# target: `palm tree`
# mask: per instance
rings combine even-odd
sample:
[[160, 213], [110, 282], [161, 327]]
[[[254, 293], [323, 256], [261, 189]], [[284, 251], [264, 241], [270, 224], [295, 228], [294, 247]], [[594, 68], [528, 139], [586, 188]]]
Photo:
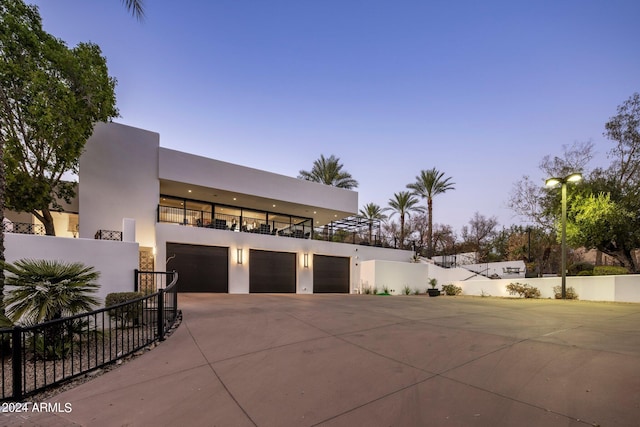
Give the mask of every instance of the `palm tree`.
[[300, 170], [298, 178], [346, 189], [351, 189], [358, 186], [358, 182], [354, 179], [352, 177], [350, 173], [342, 171], [343, 165], [338, 161], [341, 160], [333, 155], [327, 158], [322, 155], [314, 162], [311, 171]]
[[362, 217], [368, 219], [369, 235], [369, 244], [372, 240], [372, 234], [373, 220], [383, 220], [387, 218], [382, 208], [378, 205], [374, 203], [368, 203], [361, 208], [359, 212]]
[[412, 189], [415, 194], [427, 200], [427, 213], [428, 219], [427, 242], [427, 254], [430, 259], [433, 254], [433, 198], [438, 195], [444, 193], [449, 190], [454, 190], [455, 183], [451, 182], [451, 177], [444, 178], [444, 172], [440, 172], [435, 168], [427, 170], [422, 170], [420, 175], [416, 176], [416, 182], [412, 184], [408, 184], [407, 188]]
[[405, 229], [404, 225], [405, 223], [405, 217], [410, 216], [412, 212], [421, 212], [425, 209], [416, 205], [420, 202], [419, 201], [414, 194], [408, 191], [402, 191], [398, 193], [394, 193], [394, 198], [388, 200], [389, 209], [393, 210], [392, 216], [397, 213], [400, 217], [400, 246], [404, 247]]
[[142, 20], [144, 17], [144, 0], [122, 0], [122, 2], [125, 6], [131, 13], [135, 17], [139, 20]]
[[2, 267], [10, 273], [5, 279], [5, 283], [13, 287], [5, 299], [8, 315], [13, 322], [19, 322], [26, 325], [31, 325], [89, 311], [100, 302], [90, 294], [97, 292], [99, 285], [95, 283], [100, 274], [91, 268], [80, 263], [65, 263], [57, 261], [22, 259], [13, 264], [3, 263]]

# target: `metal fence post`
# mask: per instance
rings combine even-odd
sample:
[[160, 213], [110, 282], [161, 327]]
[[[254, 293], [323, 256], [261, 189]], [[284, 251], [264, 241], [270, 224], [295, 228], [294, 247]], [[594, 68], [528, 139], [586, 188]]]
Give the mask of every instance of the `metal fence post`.
[[164, 289], [160, 289], [158, 292], [157, 311], [157, 325], [158, 335], [159, 341], [164, 341], [165, 337], [164, 330]]
[[22, 372], [23, 367], [22, 364], [22, 328], [19, 326], [14, 326], [12, 333], [12, 366], [13, 388], [13, 398], [17, 401], [21, 400], [23, 395]]
[[140, 270], [136, 269], [134, 271], [134, 292], [138, 292], [139, 290], [139, 271]]

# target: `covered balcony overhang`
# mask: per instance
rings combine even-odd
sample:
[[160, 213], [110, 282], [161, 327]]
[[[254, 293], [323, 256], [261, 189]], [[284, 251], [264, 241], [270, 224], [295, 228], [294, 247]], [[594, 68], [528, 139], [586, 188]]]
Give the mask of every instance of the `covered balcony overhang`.
[[323, 226], [353, 215], [353, 213], [348, 211], [323, 207], [314, 205], [297, 203], [285, 200], [243, 193], [212, 187], [208, 187], [163, 179], [160, 179], [160, 194], [192, 200], [211, 203], [217, 205], [250, 209], [265, 212], [283, 214], [303, 218], [312, 218], [314, 227]]

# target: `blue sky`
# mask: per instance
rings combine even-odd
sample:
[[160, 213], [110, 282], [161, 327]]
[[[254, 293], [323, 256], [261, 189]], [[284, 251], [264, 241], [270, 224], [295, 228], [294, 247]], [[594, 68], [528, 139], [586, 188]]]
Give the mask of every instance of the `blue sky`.
[[505, 205], [514, 183], [525, 173], [544, 183], [537, 164], [545, 154], [561, 154], [561, 145], [592, 139], [599, 153], [593, 165], [604, 164], [611, 145], [602, 135], [605, 123], [631, 94], [640, 90], [640, 3], [636, 0], [497, 1], [359, 0], [214, 0], [204, 1], [146, 0], [146, 19], [140, 23], [129, 15], [119, 0], [40, 0], [29, 2], [39, 7], [45, 30], [73, 45], [85, 40], [99, 44], [107, 58], [110, 74], [118, 79], [117, 94], [120, 117], [115, 121], [158, 132], [163, 146], [294, 177], [321, 155], [337, 155], [358, 182], [360, 206], [372, 201], [385, 207], [394, 192], [403, 191], [421, 170], [435, 167], [452, 177], [457, 189], [435, 199], [434, 222], [452, 225], [457, 232], [477, 211], [486, 216], [496, 216], [503, 227], [520, 221]]

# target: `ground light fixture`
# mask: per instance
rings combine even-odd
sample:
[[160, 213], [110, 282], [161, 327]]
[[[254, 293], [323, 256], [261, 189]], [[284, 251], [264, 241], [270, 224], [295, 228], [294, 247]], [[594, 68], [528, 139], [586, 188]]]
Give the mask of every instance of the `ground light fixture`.
[[552, 177], [546, 180], [545, 185], [548, 187], [555, 187], [560, 184], [561, 185], [562, 205], [561, 232], [561, 295], [562, 299], [566, 299], [566, 254], [567, 250], [566, 246], [566, 229], [567, 207], [567, 183], [572, 182], [577, 182], [582, 180], [582, 173], [573, 173], [563, 177]]

